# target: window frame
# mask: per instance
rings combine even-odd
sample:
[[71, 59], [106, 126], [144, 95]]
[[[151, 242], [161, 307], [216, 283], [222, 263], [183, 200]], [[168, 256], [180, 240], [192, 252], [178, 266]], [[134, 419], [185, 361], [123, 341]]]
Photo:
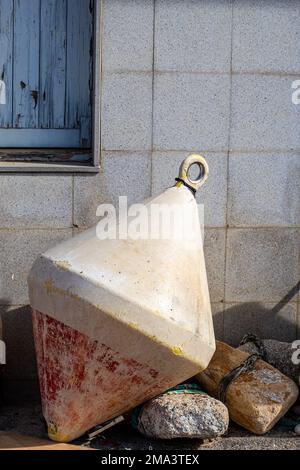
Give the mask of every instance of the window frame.
[[[102, 31], [101, 25], [102, 19], [102, 0], [94, 0], [94, 12], [93, 41], [94, 45], [93, 54], [93, 80], [92, 103], [92, 146], [90, 152], [83, 149], [61, 149], [19, 148], [15, 149], [7, 148], [0, 148], [0, 156], [13, 156], [15, 161], [0, 161], [0, 173], [22, 173], [31, 172], [80, 173], [95, 173], [99, 172], [100, 166], [101, 140], [101, 81], [102, 71], [101, 73]], [[91, 152], [92, 163], [63, 163], [55, 162], [55, 159], [63, 154], [67, 160], [68, 155], [81, 154], [87, 154]], [[35, 160], [47, 158], [48, 162], [28, 161], [32, 156]]]

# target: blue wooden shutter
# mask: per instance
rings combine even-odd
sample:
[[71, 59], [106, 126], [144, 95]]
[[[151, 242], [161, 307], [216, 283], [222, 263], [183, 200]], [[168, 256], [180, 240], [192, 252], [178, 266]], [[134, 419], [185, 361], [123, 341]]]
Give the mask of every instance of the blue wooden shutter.
[[89, 148], [91, 144], [91, 110], [92, 64], [93, 0], [0, 0], [0, 148], [32, 148], [36, 147], [47, 148]]

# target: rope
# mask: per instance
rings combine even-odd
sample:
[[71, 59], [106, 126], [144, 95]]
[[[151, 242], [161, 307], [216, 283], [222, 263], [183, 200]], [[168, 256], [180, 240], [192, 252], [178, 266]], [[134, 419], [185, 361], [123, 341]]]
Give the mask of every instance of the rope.
[[218, 388], [218, 397], [221, 402], [225, 403], [228, 386], [242, 374], [252, 369], [256, 361], [261, 358], [261, 354], [252, 354], [244, 361], [238, 366], [232, 370], [227, 374], [226, 374], [220, 382]]
[[261, 339], [256, 335], [251, 333], [247, 333], [242, 339], [240, 343], [239, 342], [239, 346], [241, 346], [249, 342], [255, 343], [254, 344], [258, 350], [259, 355], [260, 353], [261, 358], [267, 362], [268, 362], [267, 357], [267, 351]]
[[196, 194], [196, 190], [185, 182], [183, 179], [179, 178], [175, 178], [175, 182], [176, 181], [181, 183], [186, 187], [192, 192], [195, 197]]
[[175, 394], [200, 394], [207, 395], [207, 393], [203, 391], [199, 385], [194, 383], [189, 383], [185, 384], [181, 384], [176, 386], [169, 389], [166, 392], [162, 393], [166, 395]]
[[242, 339], [238, 346], [241, 346], [249, 342], [255, 343], [254, 344], [258, 350], [258, 352], [251, 355], [244, 361], [238, 366], [231, 371], [226, 375], [223, 378], [220, 382], [218, 388], [218, 396], [221, 401], [225, 402], [227, 390], [230, 384], [243, 373], [244, 373], [252, 369], [256, 361], [259, 359], [265, 360], [267, 363], [267, 351], [261, 339], [256, 335], [251, 333], [247, 333]]
[[258, 352], [251, 355], [244, 361], [242, 363], [227, 374], [226, 374], [220, 382], [218, 388], [218, 396], [221, 401], [225, 402], [227, 390], [230, 384], [242, 374], [252, 369], [256, 361], [260, 359], [267, 361], [267, 352], [265, 347], [261, 339], [256, 335], [251, 333], [247, 333], [242, 339], [239, 345], [239, 347], [249, 342], [253, 342], [257, 348]]

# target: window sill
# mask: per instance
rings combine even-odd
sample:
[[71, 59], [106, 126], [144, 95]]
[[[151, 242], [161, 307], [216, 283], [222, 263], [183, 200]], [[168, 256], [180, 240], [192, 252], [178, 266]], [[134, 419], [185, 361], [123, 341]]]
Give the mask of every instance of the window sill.
[[97, 173], [99, 170], [99, 165], [93, 165], [93, 155], [90, 150], [68, 149], [7, 149], [9, 150], [0, 149], [0, 173], [25, 172], [43, 172], [86, 173]]
[[95, 166], [84, 164], [81, 165], [77, 164], [50, 163], [10, 162], [0, 162], [0, 173], [23, 173], [30, 172], [28, 173], [37, 172], [56, 173], [60, 172], [69, 173], [98, 173], [100, 168], [99, 166]]

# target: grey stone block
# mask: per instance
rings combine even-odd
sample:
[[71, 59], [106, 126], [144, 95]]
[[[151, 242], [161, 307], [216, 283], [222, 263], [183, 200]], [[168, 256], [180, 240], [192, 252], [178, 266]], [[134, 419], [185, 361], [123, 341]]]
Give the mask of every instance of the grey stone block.
[[224, 340], [234, 346], [238, 345], [244, 335], [250, 332], [255, 334], [264, 339], [276, 339], [280, 341], [292, 342], [296, 337], [296, 303], [283, 304], [274, 306], [274, 303], [248, 302], [244, 303], [226, 304], [224, 312]]
[[234, 2], [233, 19], [233, 70], [236, 71], [291, 72], [300, 72], [300, 58], [299, 49], [297, 45], [299, 41], [300, 29], [299, 19], [300, 13], [300, 5], [298, 0], [281, 1], [267, 0], [262, 1], [257, 0], [253, 1], [242, 1]]
[[13, 306], [9, 307], [5, 306], [0, 306], [0, 314], [3, 326], [3, 340], [6, 345], [6, 356], [7, 362], [4, 371], [4, 380], [28, 380], [37, 378], [37, 371], [36, 360], [33, 337], [31, 309], [29, 306]]
[[128, 196], [128, 204], [140, 202], [150, 196], [151, 166], [151, 152], [138, 153], [118, 152], [102, 152], [101, 165], [100, 173], [96, 175], [79, 175], [74, 177], [74, 224], [80, 227], [85, 226], [92, 226], [97, 222], [96, 211], [99, 204], [104, 203], [111, 203], [118, 206], [118, 196]]
[[115, 0], [113, 1], [105, 1], [103, 8], [103, 65], [104, 71], [118, 71], [122, 70], [141, 71], [152, 71], [153, 63], [153, 21], [154, 9], [153, 0]]
[[23, 174], [1, 174], [0, 195], [0, 228], [58, 228], [71, 227], [72, 223], [72, 176], [59, 175]]
[[19, 305], [28, 303], [27, 282], [27, 277], [30, 269], [36, 257], [41, 253], [65, 239], [72, 236], [72, 229], [64, 229], [60, 230], [0, 230], [0, 305]]
[[300, 107], [292, 103], [292, 91], [291, 86], [295, 76], [287, 76], [248, 75], [234, 75], [232, 82], [232, 116], [230, 146], [232, 150], [251, 152], [258, 150], [262, 150], [270, 153], [276, 151], [286, 151], [300, 148], [300, 135], [299, 131]]
[[249, 154], [231, 155], [229, 162], [228, 220], [229, 226], [273, 226], [300, 225], [300, 187], [299, 183], [300, 167], [300, 160], [299, 155], [274, 153], [276, 154]]
[[[205, 184], [198, 192], [196, 197], [198, 203], [204, 203], [204, 221], [206, 226], [215, 227], [222, 227], [226, 225], [226, 208], [227, 186], [227, 155], [224, 153], [214, 153], [208, 154], [204, 153], [207, 160], [210, 170], [209, 178]], [[154, 152], [152, 163], [152, 194], [154, 195], [167, 188], [174, 185], [175, 179], [178, 175], [181, 163], [188, 154], [193, 152]]]
[[184, 73], [156, 73], [154, 84], [154, 150], [184, 150], [197, 149], [204, 151], [226, 151], [228, 146], [229, 120], [230, 75], [215, 75]]
[[219, 302], [224, 300], [225, 268], [225, 242], [226, 238], [225, 233], [225, 229], [205, 229], [204, 238], [204, 250], [208, 282], [211, 302]]
[[231, 7], [230, 2], [189, 0], [173, 0], [169, 1], [161, 0], [156, 2], [155, 35], [155, 68], [160, 71], [225, 72], [230, 72], [231, 41]]
[[276, 227], [267, 229], [229, 229], [227, 237], [227, 247], [225, 293], [226, 302], [251, 302], [255, 301], [274, 302], [280, 302], [294, 288], [298, 280], [299, 233], [297, 229]]
[[213, 318], [214, 330], [216, 340], [223, 341], [224, 339], [224, 304], [222, 303], [212, 303], [211, 305]]
[[152, 73], [113, 73], [111, 74], [104, 74], [103, 83], [102, 108], [102, 136], [101, 145], [104, 150], [147, 150], [151, 149], [152, 143]]

